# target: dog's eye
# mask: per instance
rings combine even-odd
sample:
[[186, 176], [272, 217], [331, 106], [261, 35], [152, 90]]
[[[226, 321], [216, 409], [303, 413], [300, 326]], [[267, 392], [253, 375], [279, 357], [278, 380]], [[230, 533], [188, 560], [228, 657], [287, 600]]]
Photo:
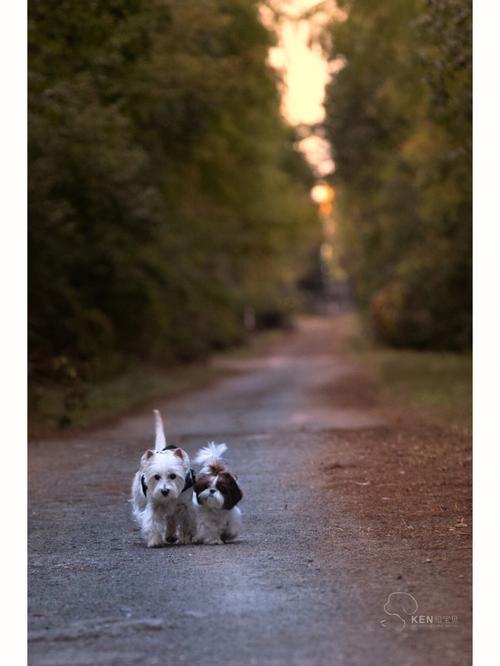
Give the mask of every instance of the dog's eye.
[[170, 479], [174, 479], [176, 478], [176, 474], [175, 473], [171, 473], [169, 476]]
[[161, 476], [159, 474], [155, 474], [154, 477], [156, 480], [160, 480]]

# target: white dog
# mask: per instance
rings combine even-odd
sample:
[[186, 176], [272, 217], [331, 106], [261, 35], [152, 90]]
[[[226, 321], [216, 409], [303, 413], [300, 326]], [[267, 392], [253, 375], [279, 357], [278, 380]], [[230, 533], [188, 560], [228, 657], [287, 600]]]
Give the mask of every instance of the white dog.
[[221, 456], [227, 449], [226, 444], [217, 444], [212, 443], [198, 451], [195, 461], [203, 466], [194, 485], [195, 496], [193, 502], [196, 508], [196, 524], [197, 528], [195, 539], [196, 543], [217, 544], [233, 540], [238, 536], [241, 526], [241, 511], [236, 505], [241, 500], [243, 495], [234, 475], [230, 473], [225, 465], [221, 460]]
[[134, 477], [131, 490], [132, 498], [133, 514], [140, 526], [148, 547], [156, 547], [173, 542], [177, 539], [184, 544], [191, 542], [195, 528], [193, 502], [193, 488], [194, 476], [190, 466], [189, 456], [183, 449], [173, 446], [167, 446], [161, 416], [158, 410], [154, 410], [156, 427], [155, 450], [147, 449], [141, 458], [139, 469]]

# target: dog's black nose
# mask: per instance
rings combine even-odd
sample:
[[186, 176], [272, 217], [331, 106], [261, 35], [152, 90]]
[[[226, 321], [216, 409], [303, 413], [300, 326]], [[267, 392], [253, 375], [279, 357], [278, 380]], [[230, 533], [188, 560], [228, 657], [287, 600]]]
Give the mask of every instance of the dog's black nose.
[[161, 492], [163, 496], [167, 496], [169, 494], [169, 490], [161, 490]]
[[215, 494], [215, 489], [213, 488], [211, 488], [209, 492], [211, 493], [209, 494]]

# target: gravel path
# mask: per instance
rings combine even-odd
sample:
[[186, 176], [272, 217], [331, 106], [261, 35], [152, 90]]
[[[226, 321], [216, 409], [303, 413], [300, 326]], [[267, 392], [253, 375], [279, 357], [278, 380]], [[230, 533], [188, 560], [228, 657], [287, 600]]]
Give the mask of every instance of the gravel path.
[[[335, 353], [335, 319], [305, 319], [277, 353], [225, 363], [234, 374], [215, 385], [158, 405], [165, 417], [168, 438], [192, 454], [208, 440], [224, 441], [229, 445], [228, 461], [244, 488], [244, 530], [238, 543], [222, 546], [177, 546], [146, 550], [130, 517], [127, 492], [141, 453], [152, 443], [153, 420], [149, 410], [87, 435], [30, 443], [30, 521], [29, 602], [30, 664], [35, 666], [190, 665], [404, 666], [461, 665], [469, 664], [470, 600], [468, 581], [470, 554], [459, 527], [454, 541], [440, 539], [448, 528], [443, 522], [435, 534], [414, 518], [413, 534], [427, 533], [427, 542], [405, 536], [400, 527], [405, 507], [388, 508], [396, 484], [411, 488], [408, 477], [391, 476], [378, 494], [371, 458], [380, 462], [380, 453], [405, 446], [372, 406], [332, 400], [332, 388], [353, 374], [353, 368]], [[450, 623], [411, 625], [412, 597], [426, 616], [450, 616]], [[408, 595], [393, 599], [396, 616], [383, 612], [390, 593], [401, 591]], [[405, 496], [408, 506], [414, 506], [411, 490]]]

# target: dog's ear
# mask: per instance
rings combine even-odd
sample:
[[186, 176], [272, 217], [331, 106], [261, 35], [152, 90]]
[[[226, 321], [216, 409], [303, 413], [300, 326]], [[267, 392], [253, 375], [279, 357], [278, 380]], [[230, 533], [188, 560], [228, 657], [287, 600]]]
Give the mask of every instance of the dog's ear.
[[155, 453], [153, 450], [149, 449], [145, 451], [141, 458], [141, 463], [144, 463], [148, 461]]
[[224, 502], [224, 509], [230, 510], [243, 498], [243, 494], [238, 484], [232, 474], [226, 472], [219, 475], [220, 480], [217, 485], [221, 484], [222, 488], [220, 488], [221, 492], [223, 488]]
[[185, 453], [182, 449], [178, 448], [176, 448], [174, 452], [174, 455], [178, 457], [184, 462], [185, 460]]

